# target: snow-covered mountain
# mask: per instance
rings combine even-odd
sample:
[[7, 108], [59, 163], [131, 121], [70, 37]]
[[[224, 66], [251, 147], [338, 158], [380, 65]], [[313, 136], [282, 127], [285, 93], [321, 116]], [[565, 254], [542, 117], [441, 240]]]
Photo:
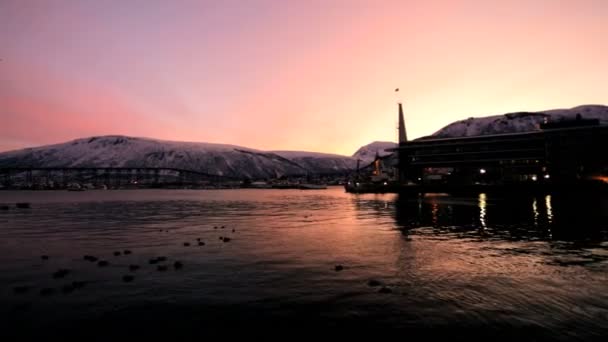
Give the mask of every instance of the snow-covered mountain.
[[[267, 179], [285, 176], [313, 174], [348, 173], [356, 168], [356, 160], [360, 158], [362, 167], [372, 162], [377, 153], [383, 156], [391, 154], [385, 150], [395, 147], [397, 143], [377, 141], [362, 147], [351, 157], [332, 154], [292, 151], [262, 151], [239, 146], [205, 143], [165, 141], [145, 138], [138, 138], [123, 136], [101, 136], [74, 140], [65, 143], [0, 153], [0, 167], [160, 167], [184, 169], [237, 178]], [[561, 109], [536, 112], [523, 112], [469, 119], [457, 121], [446, 126], [432, 135], [419, 139], [457, 137], [530, 131], [537, 130], [540, 124], [546, 120], [555, 121], [566, 119], [575, 119], [579, 114], [582, 119], [598, 119], [603, 124], [608, 124], [608, 106], [596, 105], [586, 105], [568, 109]]]
[[163, 167], [184, 169], [237, 178], [249, 177], [255, 179], [273, 178], [288, 175], [339, 173], [348, 172], [356, 167], [356, 160], [350, 157], [329, 154], [305, 152], [268, 152], [232, 145], [204, 143], [167, 141], [123, 136], [101, 136], [74, 140], [65, 143], [0, 153], [0, 167]]
[[584, 119], [599, 119], [601, 124], [608, 124], [608, 106], [598, 105], [584, 105], [568, 109], [560, 109], [535, 112], [520, 112], [476, 118], [471, 117], [467, 119], [454, 122], [442, 128], [431, 136], [424, 138], [436, 138], [459, 137], [521, 132], [538, 130], [540, 124], [546, 120], [551, 121], [558, 121], [568, 119], [575, 119], [580, 113], [580, 117]]
[[386, 151], [386, 149], [393, 148], [397, 146], [397, 144], [393, 142], [379, 141], [375, 141], [358, 149], [352, 156], [355, 159], [361, 159], [361, 165], [364, 165], [370, 163], [374, 160], [377, 152], [381, 156], [385, 156], [392, 153]]

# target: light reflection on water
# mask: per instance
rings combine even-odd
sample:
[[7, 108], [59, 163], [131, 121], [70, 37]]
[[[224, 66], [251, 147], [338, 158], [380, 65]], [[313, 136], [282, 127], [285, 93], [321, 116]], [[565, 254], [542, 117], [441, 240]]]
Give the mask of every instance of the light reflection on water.
[[551, 195], [546, 195], [545, 198], [546, 214], [547, 218], [547, 222], [550, 224], [552, 223], [553, 217], [551, 202]]
[[[462, 197], [436, 193], [414, 198], [389, 194], [349, 195], [337, 187], [325, 191], [263, 190], [192, 191], [172, 190], [57, 192], [0, 192], [0, 203], [32, 201], [32, 209], [0, 211], [0, 273], [2, 312], [14, 326], [45, 327], [79, 319], [83, 325], [104, 318], [114, 325], [139, 319], [155, 323], [160, 311], [170, 324], [178, 324], [176, 316], [186, 320], [184, 328], [224, 328], [227, 320], [232, 325], [263, 327], [278, 321], [286, 327], [317, 326], [386, 327], [400, 329], [417, 329], [440, 335], [438, 328], [456, 330], [471, 338], [499, 332], [530, 331], [550, 339], [595, 338], [605, 333], [608, 314], [608, 292], [606, 288], [608, 264], [607, 201], [595, 198], [535, 197], [500, 197], [490, 194]], [[59, 288], [75, 279], [89, 282], [84, 289], [42, 298], [37, 292], [43, 287]], [[160, 272], [147, 260], [160, 255], [185, 262], [184, 270]], [[110, 260], [110, 266], [102, 269], [81, 259], [86, 253]], [[132, 284], [120, 281], [130, 263], [141, 265]], [[366, 285], [371, 278], [380, 281], [393, 292], [380, 295], [377, 288]], [[53, 279], [50, 275], [59, 268], [68, 268], [73, 272], [64, 279]], [[27, 294], [15, 295], [12, 287], [26, 284], [32, 288]], [[133, 255], [112, 256], [113, 251], [132, 249]], [[229, 243], [220, 242], [219, 235], [232, 237]], [[345, 265], [345, 271], [333, 271], [336, 264]], [[50, 255], [50, 261], [39, 260], [41, 253]], [[199, 248], [197, 238], [207, 243]]]
[[480, 209], [479, 219], [481, 227], [485, 230], [487, 228], [486, 219], [486, 217], [487, 197], [485, 193], [480, 193], [479, 196], [479, 211]]

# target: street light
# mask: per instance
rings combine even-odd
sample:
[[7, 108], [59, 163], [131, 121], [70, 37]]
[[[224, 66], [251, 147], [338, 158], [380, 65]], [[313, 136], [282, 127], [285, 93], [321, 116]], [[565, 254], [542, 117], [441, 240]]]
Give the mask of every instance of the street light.
[[482, 168], [479, 170], [480, 174], [485, 174], [486, 172], [487, 171], [483, 168]]

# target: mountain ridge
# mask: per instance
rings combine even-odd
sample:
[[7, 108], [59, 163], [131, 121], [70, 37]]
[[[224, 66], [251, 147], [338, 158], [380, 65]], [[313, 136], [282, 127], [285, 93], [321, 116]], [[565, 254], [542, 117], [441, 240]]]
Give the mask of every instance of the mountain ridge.
[[494, 134], [515, 133], [533, 131], [539, 130], [539, 125], [547, 119], [551, 121], [570, 120], [575, 119], [579, 114], [582, 119], [598, 119], [601, 124], [608, 124], [608, 106], [602, 105], [581, 105], [567, 109], [555, 109], [532, 112], [512, 112], [503, 114], [480, 117], [470, 117], [466, 119], [455, 121], [445, 126], [429, 136], [419, 138], [417, 139], [440, 138], [465, 137]]
[[130, 137], [121, 135], [105, 135], [76, 139], [62, 143], [0, 153], [0, 167], [164, 167], [179, 168], [222, 176], [258, 179], [297, 175], [316, 174], [347, 173], [355, 167], [356, 161], [350, 157], [320, 153], [297, 152], [301, 155], [288, 158], [271, 151], [263, 151], [235, 145], [206, 143], [167, 141], [155, 139]]

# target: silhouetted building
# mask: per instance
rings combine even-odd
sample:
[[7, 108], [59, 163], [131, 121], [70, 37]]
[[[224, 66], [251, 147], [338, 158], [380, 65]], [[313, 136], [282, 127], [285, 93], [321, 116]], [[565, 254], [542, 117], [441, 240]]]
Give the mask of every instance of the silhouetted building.
[[563, 184], [595, 179], [608, 182], [608, 154], [605, 149], [608, 145], [608, 126], [599, 124], [598, 120], [578, 117], [574, 120], [543, 123], [538, 131], [516, 133], [449, 138], [425, 138], [407, 142], [402, 107], [399, 103], [399, 147], [394, 149], [399, 155], [400, 183], [415, 183], [420, 184], [437, 183], [461, 185], [476, 184], [509, 184], [522, 182]]

